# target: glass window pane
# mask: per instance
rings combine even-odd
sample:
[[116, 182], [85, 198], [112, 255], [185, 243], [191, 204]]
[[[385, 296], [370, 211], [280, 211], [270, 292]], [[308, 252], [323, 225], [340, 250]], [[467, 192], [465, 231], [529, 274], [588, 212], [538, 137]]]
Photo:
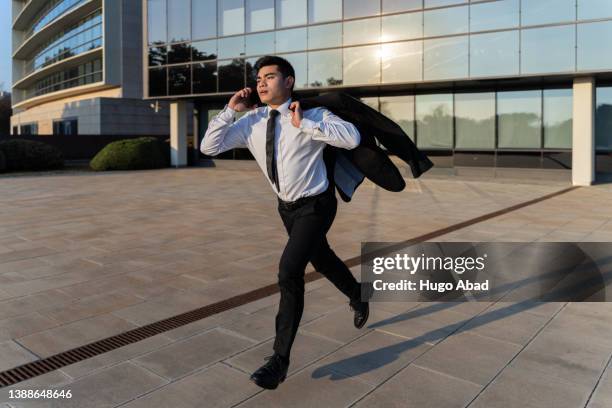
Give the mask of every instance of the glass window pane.
[[573, 115], [572, 94], [572, 89], [553, 89], [553, 90], [543, 90], [543, 113], [544, 135], [544, 148], [572, 148], [572, 119]]
[[456, 93], [455, 98], [456, 148], [473, 149], [491, 149], [495, 148], [495, 92], [489, 92], [487, 93]]
[[537, 1], [523, 1], [521, 5], [521, 17], [523, 26], [529, 25], [544, 24], [570, 21], [574, 21], [576, 16], [576, 0], [539, 0]]
[[519, 30], [515, 31], [509, 31], [472, 35], [470, 39], [470, 77], [505, 75], [519, 75]]
[[246, 0], [247, 9], [246, 14], [246, 31], [250, 32], [274, 29], [275, 22], [274, 9], [274, 0]]
[[185, 65], [183, 66], [174, 66], [168, 68], [169, 72], [169, 95], [184, 95], [191, 94], [191, 65]]
[[164, 68], [157, 68], [149, 69], [149, 97], [158, 96], [167, 96], [167, 70], [164, 66]]
[[422, 12], [414, 12], [416, 13], [411, 13], [388, 16], [382, 17], [382, 42], [392, 41], [405, 40], [423, 37], [423, 31]]
[[464, 33], [468, 31], [469, 21], [468, 17], [469, 15], [469, 9], [466, 5], [465, 7], [457, 7], [424, 11], [424, 37], [448, 35]]
[[166, 18], [166, 0], [148, 0], [147, 7], [147, 12], [148, 40], [149, 44], [158, 43], [167, 43]]
[[425, 0], [424, 4], [425, 8], [437, 7], [442, 6], [457, 4], [466, 3], [469, 1], [467, 0]]
[[217, 92], [217, 62], [207, 62], [205, 63], [198, 63], [193, 65], [193, 94], [208, 93], [213, 93]]
[[237, 37], [220, 38], [218, 41], [218, 58], [227, 58], [238, 57], [244, 54], [244, 36], [235, 36]]
[[209, 38], [217, 37], [217, 15], [216, 0], [192, 0], [192, 38], [195, 40]]
[[541, 90], [535, 90], [533, 91], [523, 91], [501, 92], [497, 92], [498, 137], [498, 148], [540, 148], [541, 127], [542, 123], [541, 106]]
[[258, 55], [273, 54], [275, 51], [275, 32], [265, 32], [267, 33], [254, 34], [246, 36], [246, 55]]
[[375, 43], [380, 41], [380, 18], [371, 18], [369, 19], [359, 20], [344, 22], [343, 34], [343, 45], [353, 45], [360, 44]]
[[168, 5], [168, 23], [169, 41], [174, 42], [190, 40], [191, 29], [190, 24], [190, 0], [172, 0]]
[[465, 37], [460, 37], [424, 40], [424, 80], [458, 78], [464, 78], [468, 76], [468, 39], [466, 35]]
[[422, 41], [412, 41], [410, 42], [405, 42], [386, 44], [382, 44], [382, 83], [422, 81]]
[[336, 23], [334, 24], [327, 24], [308, 27], [308, 48], [311, 49], [335, 47], [338, 47], [342, 45], [342, 23]]
[[320, 22], [338, 20], [342, 19], [342, 0], [310, 0], [308, 14], [310, 23], [316, 23]]
[[408, 136], [414, 141], [414, 95], [409, 95], [407, 96], [380, 97], [380, 112], [397, 123]]
[[219, 35], [221, 36], [245, 33], [244, 32], [244, 0], [219, 0], [219, 15], [218, 19], [219, 23]]
[[592, 19], [607, 18], [612, 17], [612, 2], [608, 0], [577, 0], [577, 11], [579, 20], [588, 19]]
[[596, 148], [604, 150], [612, 150], [612, 87], [596, 87], [596, 112], [595, 116], [596, 124], [595, 130], [596, 138]]
[[505, 0], [479, 4], [472, 4], [470, 11], [470, 30], [475, 31], [499, 29], [507, 28], [518, 27], [520, 18], [519, 0]]
[[344, 0], [344, 19], [363, 17], [379, 15], [380, 13], [380, 1], [364, 0]]
[[301, 28], [293, 29], [276, 31], [276, 52], [287, 52], [305, 50], [307, 47], [307, 30], [306, 26]]
[[423, 8], [423, 0], [383, 0], [383, 13], [390, 13], [406, 11], [417, 10]]
[[237, 59], [230, 60], [218, 61], [218, 82], [219, 92], [235, 92], [244, 87], [245, 85], [245, 71], [244, 60], [236, 58]]
[[375, 84], [380, 83], [380, 54], [381, 50], [379, 45], [347, 48], [343, 49], [343, 77], [345, 85], [362, 84]]
[[254, 67], [255, 64], [259, 57], [252, 57], [254, 58], [249, 58], [245, 59], [246, 82], [246, 86], [254, 88], [256, 88], [256, 80], [257, 72], [255, 72]]
[[336, 50], [329, 50], [310, 52], [308, 54], [308, 87], [321, 87], [342, 85], [342, 50], [338, 49]]
[[420, 148], [452, 148], [453, 128], [453, 94], [431, 94], [429, 95], [416, 95], [417, 146]]
[[578, 42], [577, 49], [577, 62], [578, 70], [607, 70], [612, 69], [612, 41], [601, 41], [601, 39], [608, 39], [612, 38], [612, 21], [599, 22], [577, 25], [577, 38]]
[[575, 67], [575, 25], [568, 26], [550, 27], [545, 28], [522, 30], [521, 74], [574, 71]]
[[168, 63], [171, 64], [187, 62], [191, 62], [191, 48], [190, 44], [186, 43], [182, 43], [180, 44], [176, 44], [169, 46], [168, 59]]
[[167, 46], [159, 46], [157, 47], [153, 47], [149, 48], [149, 66], [154, 66], [167, 64]]
[[307, 22], [307, 0], [276, 0], [277, 22], [277, 27], [286, 27], [298, 25], [305, 25]]
[[294, 53], [292, 54], [288, 54], [280, 55], [281, 57], [286, 59], [293, 66], [295, 73], [295, 84], [294, 89], [298, 89], [307, 87], [308, 80], [307, 75], [307, 53]]
[[193, 61], [212, 60], [217, 59], [217, 40], [209, 40], [205, 41], [201, 41], [192, 43], [192, 49]]

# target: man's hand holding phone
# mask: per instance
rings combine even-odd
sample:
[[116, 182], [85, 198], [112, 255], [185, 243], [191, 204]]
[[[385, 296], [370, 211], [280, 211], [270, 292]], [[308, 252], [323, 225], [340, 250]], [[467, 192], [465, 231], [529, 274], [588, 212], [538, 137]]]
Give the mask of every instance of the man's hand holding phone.
[[252, 102], [251, 93], [255, 92], [252, 88], [246, 87], [236, 92], [231, 98], [228, 104], [229, 107], [237, 112], [242, 112], [254, 109], [258, 106]]

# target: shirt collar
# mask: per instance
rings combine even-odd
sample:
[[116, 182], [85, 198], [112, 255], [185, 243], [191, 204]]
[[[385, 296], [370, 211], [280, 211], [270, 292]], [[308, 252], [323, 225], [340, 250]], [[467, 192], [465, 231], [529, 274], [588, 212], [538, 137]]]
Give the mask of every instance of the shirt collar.
[[[275, 109], [282, 115], [286, 115], [289, 111], [289, 107], [293, 99], [289, 98], [288, 99], [288, 100], [284, 103]], [[271, 109], [269, 105], [267, 105], [266, 108], [266, 116], [269, 117], [269, 113]]]

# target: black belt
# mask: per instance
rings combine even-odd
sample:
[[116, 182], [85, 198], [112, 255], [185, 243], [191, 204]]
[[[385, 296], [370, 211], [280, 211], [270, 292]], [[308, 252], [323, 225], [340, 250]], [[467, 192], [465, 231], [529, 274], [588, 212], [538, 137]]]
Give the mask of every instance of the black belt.
[[288, 210], [293, 210], [300, 207], [313, 200], [326, 195], [330, 194], [333, 190], [328, 188], [328, 189], [321, 193], [314, 195], [310, 196], [302, 197], [294, 201], [288, 202], [290, 201], [284, 201], [279, 198], [278, 197], [279, 207]]

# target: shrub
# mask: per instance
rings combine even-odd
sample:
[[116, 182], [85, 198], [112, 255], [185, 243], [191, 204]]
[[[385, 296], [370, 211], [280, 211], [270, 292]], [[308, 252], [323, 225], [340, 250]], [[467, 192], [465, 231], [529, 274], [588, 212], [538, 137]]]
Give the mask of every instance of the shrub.
[[4, 172], [6, 169], [6, 160], [3, 152], [0, 149], [0, 173]]
[[170, 164], [170, 152], [168, 144], [153, 137], [139, 137], [141, 138], [128, 139], [112, 142], [105, 146], [90, 162], [90, 166], [94, 171], [150, 169], [168, 167]]
[[42, 142], [22, 139], [13, 139], [0, 142], [0, 150], [3, 154], [5, 159], [5, 167], [7, 171], [34, 170], [41, 170], [58, 169], [64, 166], [63, 154], [58, 148]]

